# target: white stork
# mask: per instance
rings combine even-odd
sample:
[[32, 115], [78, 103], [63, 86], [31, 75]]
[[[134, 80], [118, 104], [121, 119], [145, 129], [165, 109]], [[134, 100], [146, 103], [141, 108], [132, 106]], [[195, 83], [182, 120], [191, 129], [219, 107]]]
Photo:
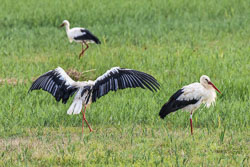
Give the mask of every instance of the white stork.
[[[41, 76], [33, 82], [32, 86], [30, 87], [29, 91], [42, 89], [48, 92], [53, 95], [58, 102], [61, 100], [65, 104], [72, 95], [76, 94], [72, 103], [67, 112], [68, 115], [74, 114], [78, 114], [82, 111], [83, 118], [82, 123], [82, 134], [83, 132], [84, 121], [86, 121], [90, 131], [92, 130], [85, 117], [86, 107], [101, 97], [105, 95], [110, 91], [115, 91], [119, 89], [132, 88], [140, 87], [144, 89], [147, 88], [152, 91], [157, 91], [160, 85], [154, 77], [146, 73], [130, 69], [115, 67], [112, 68], [102, 75], [100, 76], [94, 81], [89, 80], [89, 81], [77, 82], [71, 79], [62, 68], [58, 67], [56, 69], [49, 71]], [[84, 111], [83, 113], [82, 106], [84, 106]]]
[[192, 119], [192, 115], [195, 110], [199, 108], [202, 103], [205, 103], [206, 107], [210, 107], [210, 105], [215, 103], [216, 95], [215, 89], [216, 90], [220, 93], [222, 93], [215, 86], [211, 81], [209, 77], [205, 75], [202, 75], [200, 79], [200, 83], [193, 83], [183, 87], [171, 96], [167, 103], [164, 104], [161, 109], [159, 114], [162, 119], [164, 119], [167, 115], [180, 109], [182, 109], [190, 112], [190, 116], [191, 134], [193, 134]]
[[[71, 44], [74, 41], [82, 44], [82, 50], [80, 54], [79, 55], [79, 59], [82, 55], [83, 57], [84, 52], [89, 48], [88, 43], [92, 43], [101, 44], [100, 40], [88, 30], [84, 28], [78, 27], [77, 27], [70, 29], [70, 25], [69, 21], [65, 20], [64, 20], [62, 24], [59, 26], [61, 27], [65, 26], [66, 31], [68, 38]], [[83, 45], [86, 45], [86, 48], [84, 49]]]

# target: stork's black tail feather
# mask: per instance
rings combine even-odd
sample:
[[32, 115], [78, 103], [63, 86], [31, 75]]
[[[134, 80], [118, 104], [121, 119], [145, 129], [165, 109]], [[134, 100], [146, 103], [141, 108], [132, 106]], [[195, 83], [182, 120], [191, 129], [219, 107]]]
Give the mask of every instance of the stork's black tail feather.
[[94, 35], [88, 30], [86, 29], [81, 29], [81, 33], [82, 31], [83, 35], [78, 36], [73, 39], [78, 40], [91, 40], [95, 42], [97, 44], [101, 44], [101, 41]]
[[101, 44], [101, 42], [95, 35], [93, 39], [96, 44]]
[[171, 110], [170, 106], [169, 101], [163, 105], [159, 113], [160, 118], [164, 119], [166, 116], [167, 115], [171, 113], [171, 112], [175, 112], [172, 110]]
[[164, 104], [161, 109], [159, 114], [162, 119], [164, 119], [166, 116], [167, 115], [170, 113], [175, 111], [179, 109], [177, 106], [178, 103], [176, 104], [177, 101], [176, 101], [179, 96], [183, 93], [183, 89], [180, 89], [171, 96], [167, 103]]

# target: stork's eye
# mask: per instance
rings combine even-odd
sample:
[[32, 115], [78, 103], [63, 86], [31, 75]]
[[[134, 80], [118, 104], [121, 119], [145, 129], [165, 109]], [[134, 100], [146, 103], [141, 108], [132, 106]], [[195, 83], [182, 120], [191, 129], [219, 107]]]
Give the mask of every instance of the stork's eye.
[[204, 79], [207, 81], [208, 83], [208, 79]]

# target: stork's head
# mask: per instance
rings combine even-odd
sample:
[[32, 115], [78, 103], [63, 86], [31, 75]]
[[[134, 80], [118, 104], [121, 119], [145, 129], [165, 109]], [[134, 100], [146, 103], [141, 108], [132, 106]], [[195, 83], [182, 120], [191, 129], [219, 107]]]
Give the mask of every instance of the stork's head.
[[64, 20], [62, 24], [61, 23], [60, 27], [66, 26], [69, 26], [69, 21], [68, 20]]
[[211, 81], [209, 77], [205, 75], [202, 75], [200, 79], [200, 82], [204, 87], [210, 89], [208, 88], [213, 88], [219, 92], [220, 93], [221, 93], [219, 89], [217, 88], [216, 87]]

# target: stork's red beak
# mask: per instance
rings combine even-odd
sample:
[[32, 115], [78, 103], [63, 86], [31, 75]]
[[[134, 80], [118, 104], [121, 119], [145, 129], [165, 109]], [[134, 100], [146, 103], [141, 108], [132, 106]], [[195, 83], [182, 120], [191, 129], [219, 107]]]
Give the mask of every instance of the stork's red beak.
[[220, 90], [210, 81], [208, 81], [208, 85], [209, 84], [216, 90], [221, 94]]
[[64, 25], [64, 23], [59, 26], [61, 27], [65, 26]]

